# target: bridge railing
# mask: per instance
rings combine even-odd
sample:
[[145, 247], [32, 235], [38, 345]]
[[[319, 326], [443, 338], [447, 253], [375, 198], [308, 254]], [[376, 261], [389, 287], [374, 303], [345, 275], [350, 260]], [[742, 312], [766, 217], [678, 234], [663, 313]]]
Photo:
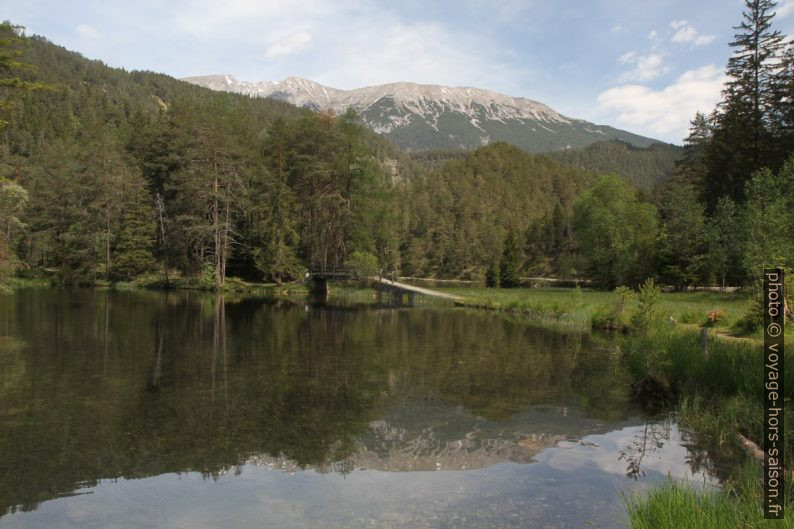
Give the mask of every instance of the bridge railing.
[[309, 273], [310, 276], [323, 277], [356, 277], [358, 274], [354, 268], [349, 266], [339, 265], [341, 266], [323, 266], [310, 268]]

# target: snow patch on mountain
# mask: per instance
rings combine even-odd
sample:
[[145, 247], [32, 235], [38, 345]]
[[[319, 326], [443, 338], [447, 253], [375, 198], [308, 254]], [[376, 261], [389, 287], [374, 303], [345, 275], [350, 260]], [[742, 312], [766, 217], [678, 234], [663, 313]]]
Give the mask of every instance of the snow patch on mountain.
[[364, 111], [383, 99], [391, 99], [397, 110], [422, 116], [437, 127], [438, 116], [444, 112], [456, 112], [467, 116], [476, 127], [481, 119], [504, 121], [526, 119], [555, 123], [571, 123], [570, 119], [539, 102], [519, 97], [514, 97], [483, 89], [468, 87], [450, 87], [403, 82], [346, 90], [334, 89], [309, 80], [293, 77], [280, 81], [249, 82], [239, 81], [230, 75], [212, 75], [184, 78], [185, 81], [212, 89], [234, 92], [256, 97], [275, 97], [286, 100], [296, 105], [342, 113], [351, 107], [358, 112]]
[[580, 147], [602, 140], [617, 139], [642, 147], [654, 144], [655, 140], [610, 127], [564, 116], [546, 105], [530, 99], [505, 95], [490, 90], [468, 87], [453, 87], [401, 82], [348, 90], [338, 89], [296, 77], [288, 77], [282, 81], [248, 82], [240, 81], [229, 74], [185, 78], [184, 80], [207, 88], [258, 97], [274, 98], [317, 111], [328, 110], [340, 115], [350, 107], [358, 113], [363, 123], [376, 132], [385, 135], [406, 150], [437, 148], [474, 148], [495, 141], [506, 141], [530, 152], [545, 152], [564, 149], [569, 146]]

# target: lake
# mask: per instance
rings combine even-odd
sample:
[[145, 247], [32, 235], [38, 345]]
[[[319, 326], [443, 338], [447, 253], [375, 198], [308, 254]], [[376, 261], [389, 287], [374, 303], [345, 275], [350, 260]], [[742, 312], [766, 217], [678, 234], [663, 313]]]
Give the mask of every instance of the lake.
[[618, 350], [604, 337], [544, 330], [499, 314], [440, 307], [402, 308], [221, 296], [195, 292], [68, 290], [38, 288], [0, 297], [0, 528], [261, 528], [522, 528], [623, 527], [626, 521], [621, 495], [642, 490], [668, 475], [690, 480], [697, 486], [715, 486], [708, 461], [672, 418], [647, 418], [631, 404]]

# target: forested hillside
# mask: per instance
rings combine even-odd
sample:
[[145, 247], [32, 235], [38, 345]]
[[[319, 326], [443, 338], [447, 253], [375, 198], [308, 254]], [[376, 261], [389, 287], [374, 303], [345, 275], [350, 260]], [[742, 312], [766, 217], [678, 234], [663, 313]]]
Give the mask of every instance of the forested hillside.
[[208, 276], [219, 286], [228, 273], [261, 279], [289, 280], [300, 277], [305, 266], [341, 264], [354, 251], [369, 252], [387, 261], [396, 249], [396, 234], [388, 217], [390, 208], [382, 205], [394, 191], [394, 181], [411, 176], [411, 162], [383, 139], [353, 123], [356, 117], [315, 114], [281, 102], [211, 92], [159, 74], [112, 69], [37, 38], [17, 38], [15, 29], [7, 24], [2, 30], [26, 68], [17, 68], [19, 77], [46, 82], [50, 90], [15, 90], [2, 137], [3, 202], [7, 204], [7, 244], [17, 256], [19, 272], [25, 275], [52, 274], [61, 281], [125, 280], [152, 271]]
[[[509, 144], [497, 143], [479, 149], [458, 160], [449, 161], [439, 169], [416, 179], [409, 190], [407, 219], [408, 227], [403, 243], [403, 270], [406, 274], [422, 276], [438, 275], [481, 279], [500, 257], [505, 237], [529, 237], [528, 244], [533, 244], [534, 234], [529, 228], [550, 219], [555, 219], [559, 233], [556, 245], [570, 249], [571, 239], [570, 220], [574, 199], [591, 184], [594, 175], [559, 163], [540, 155], [531, 155]], [[536, 234], [545, 240], [545, 234]]]
[[153, 73], [116, 71], [36, 37], [17, 41], [22, 61], [36, 67], [20, 75], [48, 83], [53, 90], [22, 92], [9, 112], [9, 124], [3, 131], [3, 165], [6, 195], [17, 189], [24, 195], [9, 225], [9, 245], [18, 259], [18, 272], [24, 275], [50, 275], [60, 281], [128, 280], [143, 274], [202, 277], [206, 284], [222, 285], [227, 274], [258, 280], [288, 281], [300, 278], [308, 267], [341, 265], [353, 258], [385, 268], [432, 276], [481, 278], [499, 252], [507, 229], [523, 231], [530, 223], [560, 208], [569, 214], [573, 198], [586, 187], [593, 176], [499, 143], [428, 172], [382, 138], [356, 124], [356, 115], [317, 114], [275, 101], [213, 92]]
[[599, 173], [613, 173], [619, 175], [641, 190], [648, 192], [671, 176], [675, 167], [675, 163], [682, 157], [682, 148], [669, 144], [657, 143], [645, 148], [637, 147], [622, 141], [610, 141], [598, 142], [582, 148], [561, 150], [548, 153], [550, 157], [561, 162], [586, 170]]
[[794, 45], [772, 27], [772, 3], [748, 0], [733, 46], [722, 103], [709, 115], [695, 115], [683, 152], [663, 144], [640, 150], [614, 141], [551, 155], [532, 155], [501, 142], [469, 152], [447, 151], [408, 155], [359, 124], [356, 114], [314, 113], [277, 101], [209, 91], [159, 74], [112, 69], [36, 37], [28, 39], [9, 23], [3, 24], [0, 42], [0, 127], [0, 261], [4, 275], [51, 276], [55, 281], [91, 283], [156, 277], [160, 283], [187, 277], [208, 287], [222, 286], [227, 276], [281, 282], [297, 280], [312, 267], [351, 264], [414, 276], [478, 279], [513, 287], [525, 276], [586, 277], [604, 288], [638, 284], [650, 276], [680, 289], [693, 285], [754, 284], [765, 265], [794, 266]]

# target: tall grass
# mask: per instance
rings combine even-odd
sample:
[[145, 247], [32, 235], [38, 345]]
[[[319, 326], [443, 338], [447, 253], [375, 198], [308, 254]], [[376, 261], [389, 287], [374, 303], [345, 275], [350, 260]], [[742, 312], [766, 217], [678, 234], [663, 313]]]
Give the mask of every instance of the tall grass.
[[760, 468], [757, 464], [747, 463], [741, 467], [733, 479], [726, 483], [721, 491], [711, 491], [699, 490], [688, 484], [675, 481], [669, 478], [660, 485], [654, 487], [646, 494], [637, 494], [626, 496], [624, 500], [632, 529], [735, 529], [790, 528], [794, 527], [794, 518], [790, 515], [794, 504], [791, 500], [794, 493], [794, 485], [789, 481], [786, 492], [788, 516], [783, 520], [764, 520], [762, 508], [762, 488]]
[[[647, 496], [635, 495], [626, 501], [632, 529], [685, 527], [690, 528], [731, 528], [794, 527], [794, 499], [793, 476], [787, 478], [787, 499], [788, 521], [763, 521], [759, 462], [750, 459], [739, 446], [736, 434], [740, 433], [760, 444], [763, 437], [763, 345], [756, 340], [723, 338], [712, 335], [708, 337], [706, 352], [702, 350], [697, 332], [657, 323], [646, 335], [625, 337], [621, 344], [629, 370], [635, 380], [650, 375], [667, 378], [679, 390], [678, 410], [679, 424], [693, 433], [695, 445], [710, 461], [716, 474], [726, 481], [722, 492], [712, 493], [694, 490], [685, 484], [669, 481], [651, 489]], [[784, 414], [785, 434], [784, 457], [787, 462], [794, 461], [794, 409], [790, 404], [794, 391], [794, 369], [785, 372]], [[786, 353], [787, 362], [792, 365], [792, 353]]]
[[[529, 316], [553, 317], [579, 321], [585, 326], [609, 327], [603, 323], [610, 318], [622, 296], [621, 293], [583, 289], [578, 291], [570, 288], [525, 288], [507, 289], [497, 288], [435, 287], [440, 291], [455, 294], [465, 299], [464, 303], [474, 307], [524, 312]], [[684, 324], [704, 324], [708, 312], [717, 309], [723, 314], [715, 326], [723, 331], [730, 331], [746, 312], [749, 306], [747, 295], [715, 292], [681, 292], [677, 293], [662, 293], [659, 305], [660, 318], [668, 322], [672, 320]], [[629, 326], [631, 315], [636, 310], [639, 303], [636, 298], [626, 296], [623, 319], [616, 327]]]

